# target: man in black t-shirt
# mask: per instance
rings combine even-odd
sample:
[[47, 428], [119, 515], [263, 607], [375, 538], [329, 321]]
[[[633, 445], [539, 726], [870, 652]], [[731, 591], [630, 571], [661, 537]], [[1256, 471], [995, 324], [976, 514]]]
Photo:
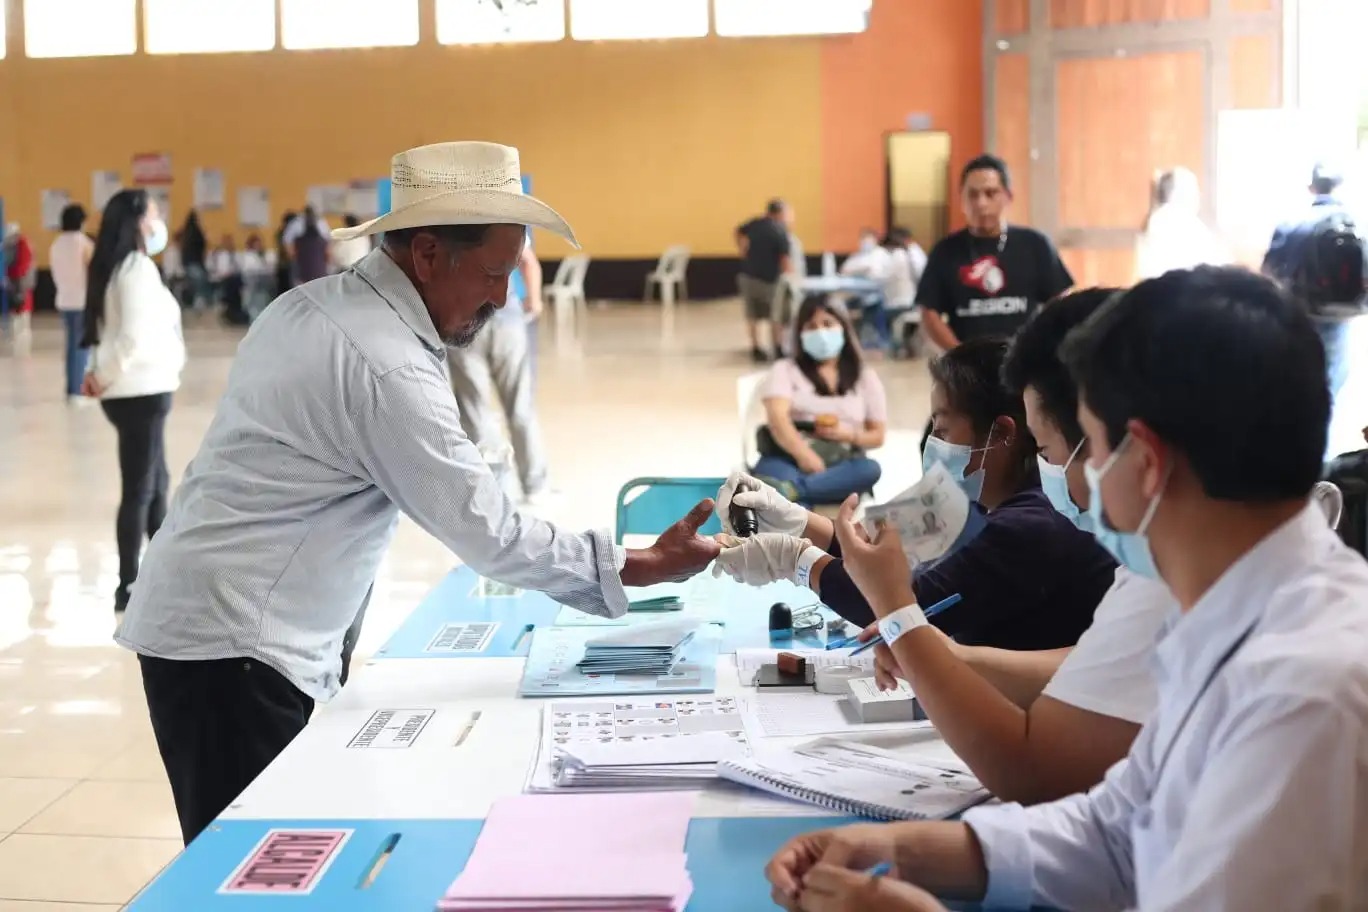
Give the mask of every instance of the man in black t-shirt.
[[1071, 287], [1074, 281], [1048, 237], [1033, 229], [1007, 225], [1006, 212], [1012, 198], [1010, 175], [1004, 162], [993, 155], [983, 155], [968, 162], [961, 174], [961, 203], [969, 226], [944, 238], [933, 247], [917, 291], [917, 303], [922, 309], [922, 325], [928, 339], [946, 351], [964, 341], [987, 336], [1012, 336], [1039, 306]]
[[784, 201], [776, 199], [768, 203], [766, 216], [755, 218], [737, 228], [736, 238], [741, 257], [741, 267], [738, 283], [745, 310], [753, 359], [758, 362], [769, 361], [769, 356], [759, 345], [759, 328], [761, 323], [770, 323], [774, 357], [780, 357], [782, 333], [789, 319], [787, 295], [780, 295], [779, 281], [789, 267], [790, 238], [788, 228], [792, 221], [792, 210]]

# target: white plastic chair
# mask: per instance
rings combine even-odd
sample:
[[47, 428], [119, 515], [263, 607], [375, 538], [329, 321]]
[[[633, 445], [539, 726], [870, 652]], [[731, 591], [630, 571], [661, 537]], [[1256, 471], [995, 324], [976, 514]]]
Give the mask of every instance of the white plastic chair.
[[650, 303], [653, 299], [653, 286], [659, 286], [661, 299], [667, 310], [671, 309], [676, 300], [688, 300], [686, 271], [691, 255], [690, 248], [682, 244], [666, 248], [655, 269], [646, 277], [643, 301]]
[[587, 302], [584, 286], [590, 259], [586, 254], [575, 254], [565, 257], [560, 263], [552, 282], [544, 288], [543, 295], [553, 309], [558, 343], [568, 337], [576, 336], [585, 325]]
[[759, 454], [756, 442], [756, 433], [759, 427], [765, 423], [767, 418], [763, 403], [762, 394], [764, 382], [769, 375], [769, 371], [758, 371], [743, 375], [737, 379], [737, 393], [738, 423], [741, 435], [741, 470], [749, 471], [759, 461]]

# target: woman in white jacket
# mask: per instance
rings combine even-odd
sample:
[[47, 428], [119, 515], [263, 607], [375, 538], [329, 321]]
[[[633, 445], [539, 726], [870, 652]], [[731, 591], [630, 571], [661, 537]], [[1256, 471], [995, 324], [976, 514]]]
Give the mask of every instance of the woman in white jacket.
[[1185, 168], [1179, 167], [1157, 174], [1152, 185], [1151, 204], [1137, 247], [1137, 281], [1154, 278], [1174, 269], [1190, 269], [1200, 265], [1222, 265], [1228, 262], [1228, 257], [1209, 228], [1200, 218], [1201, 195], [1196, 174]]
[[158, 530], [165, 515], [169, 482], [165, 454], [164, 431], [173, 393], [178, 387], [186, 355], [181, 332], [180, 308], [151, 258], [166, 247], [167, 229], [155, 204], [143, 190], [123, 190], [113, 196], [105, 207], [88, 274], [83, 345], [93, 350], [82, 392], [100, 398], [104, 412], [117, 431], [122, 491], [116, 526], [121, 576], [115, 598], [116, 612], [124, 609], [137, 574], [142, 543]]

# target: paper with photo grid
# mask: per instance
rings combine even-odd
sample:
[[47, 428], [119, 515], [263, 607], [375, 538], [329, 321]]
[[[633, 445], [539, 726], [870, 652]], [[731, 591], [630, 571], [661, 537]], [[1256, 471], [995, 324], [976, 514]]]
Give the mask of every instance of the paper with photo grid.
[[740, 745], [746, 753], [750, 749], [736, 698], [709, 696], [665, 699], [624, 699], [608, 701], [559, 701], [550, 703], [544, 708], [541, 741], [527, 788], [530, 792], [563, 791], [557, 785], [557, 762], [566, 750], [583, 745], [606, 745], [672, 741], [698, 734], [717, 733]]

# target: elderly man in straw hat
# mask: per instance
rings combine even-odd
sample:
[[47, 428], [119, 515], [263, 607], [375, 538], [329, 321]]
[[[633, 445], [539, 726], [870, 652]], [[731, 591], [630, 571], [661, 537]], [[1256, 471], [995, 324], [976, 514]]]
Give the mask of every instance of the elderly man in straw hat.
[[303, 729], [316, 701], [334, 696], [344, 680], [349, 629], [360, 619], [401, 509], [483, 575], [538, 591], [586, 612], [620, 617], [628, 607], [624, 587], [690, 577], [711, 562], [719, 546], [696, 533], [713, 509], [705, 500], [646, 550], [623, 550], [603, 531], [576, 533], [517, 513], [462, 430], [445, 366], [445, 346], [468, 344], [506, 299], [508, 280], [523, 250], [526, 226], [540, 227], [574, 241], [570, 227], [550, 206], [522, 193], [517, 150], [487, 143], [457, 141], [399, 153], [392, 161], [394, 209], [376, 220], [332, 233], [338, 240], [385, 231], [384, 244], [346, 272], [293, 288], [269, 306], [241, 344], [217, 413], [146, 556], [116, 641], [138, 653], [151, 718], [187, 844]]

